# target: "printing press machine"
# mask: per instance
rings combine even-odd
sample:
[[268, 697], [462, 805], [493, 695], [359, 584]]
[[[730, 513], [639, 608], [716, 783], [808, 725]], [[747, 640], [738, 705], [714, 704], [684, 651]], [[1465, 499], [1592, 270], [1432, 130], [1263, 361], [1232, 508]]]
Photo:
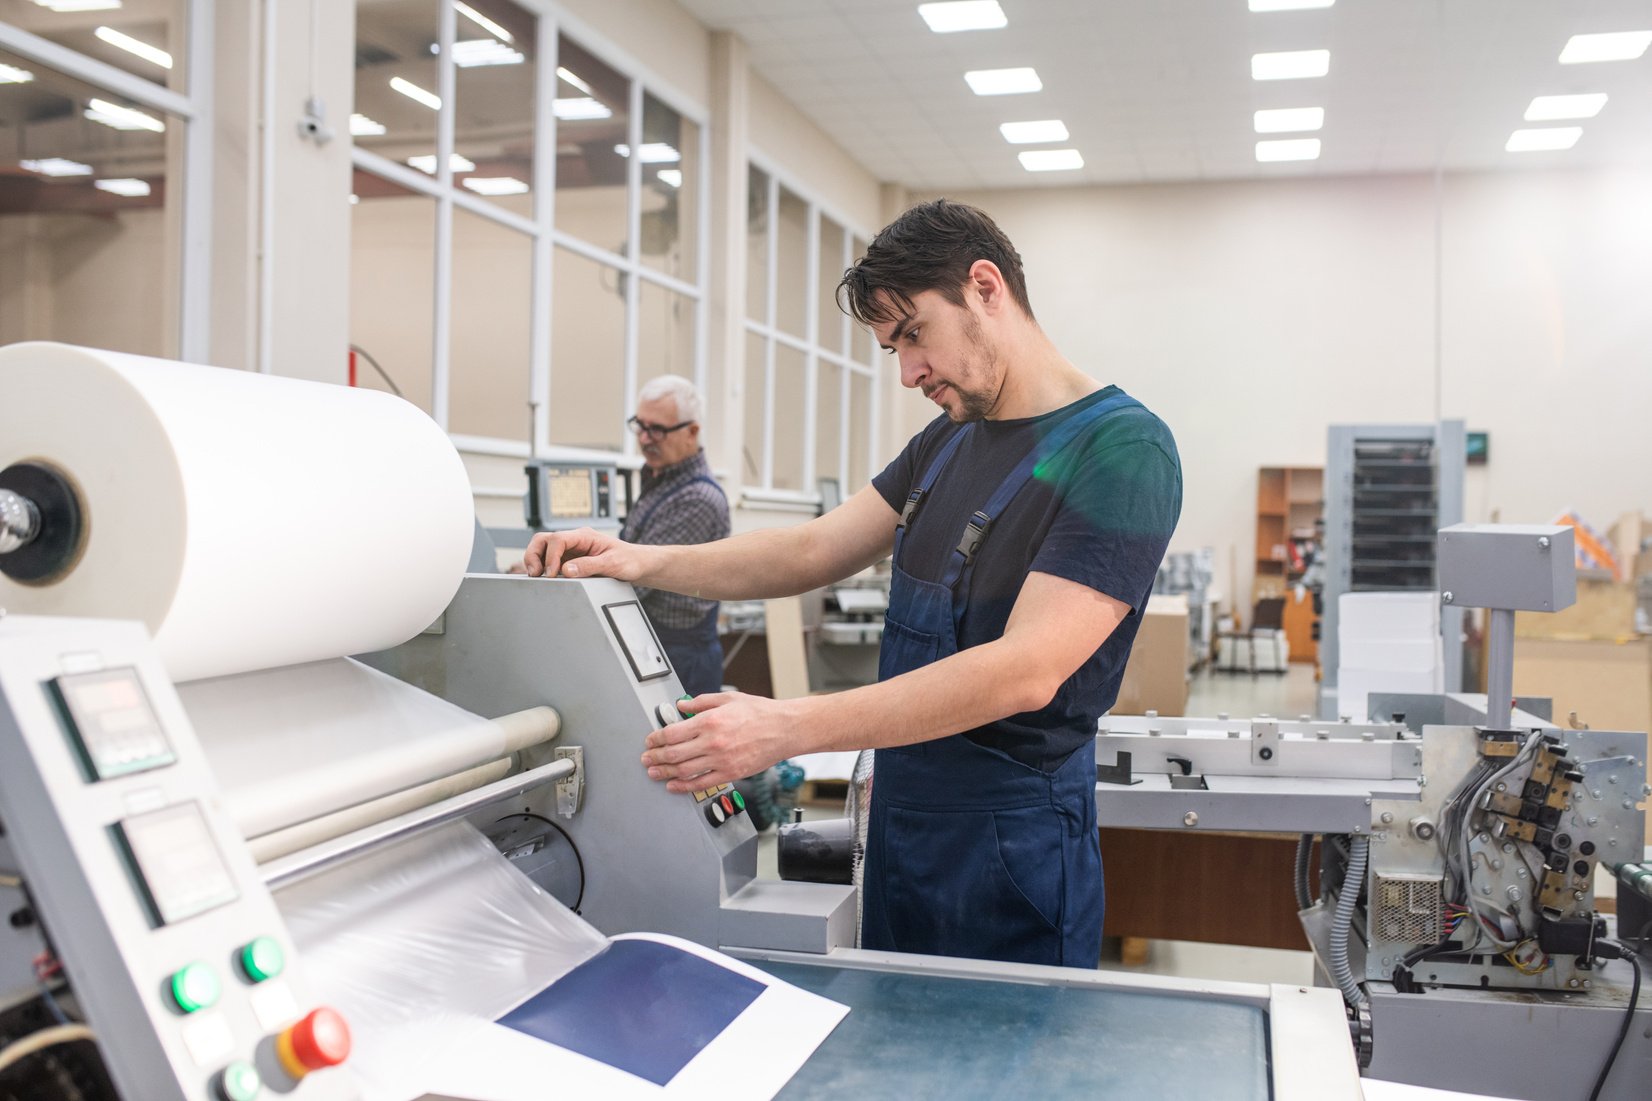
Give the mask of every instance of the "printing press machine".
[[[675, 719], [681, 690], [628, 584], [470, 574], [440, 621], [408, 643], [380, 654], [172, 684], [140, 624], [65, 617], [0, 616], [0, 870], [16, 877], [0, 883], [0, 1067], [0, 1088], [31, 1098], [357, 1098], [334, 1023], [320, 1009], [288, 906], [291, 896], [371, 853], [383, 854], [439, 823], [468, 817], [525, 873], [606, 934], [651, 929], [719, 947], [853, 1009], [782, 1095], [813, 1097], [859, 1080], [876, 1094], [1023, 1089], [1162, 1096], [1316, 1098], [1360, 1096], [1339, 999], [1328, 990], [1170, 979], [857, 951], [854, 887], [756, 879], [756, 834], [727, 791], [675, 797], [647, 778], [637, 760], [646, 732]], [[26, 1054], [29, 1043], [83, 1026], [96, 1039]], [[1166, 1058], [1190, 1033], [1211, 1037], [1198, 1063]], [[462, 734], [416, 740], [433, 707]]]
[[[1488, 694], [1372, 695], [1372, 721], [1107, 717], [1098, 738], [1098, 807], [1102, 827], [1299, 833], [1294, 889], [1319, 982], [1343, 990], [1362, 1067], [1369, 1076], [1390, 1081], [1530, 1099], [1645, 1099], [1652, 1081], [1652, 1003], [1637, 997], [1640, 970], [1652, 964], [1652, 870], [1642, 863], [1647, 734], [1558, 728], [1549, 720], [1547, 700], [1512, 698], [1513, 611], [1556, 611], [1575, 601], [1572, 530], [1563, 526], [1457, 525], [1439, 532], [1442, 600], [1490, 609]], [[1596, 868], [1616, 874], [1617, 920], [1596, 911]], [[1317, 837], [1319, 890], [1309, 887]]]

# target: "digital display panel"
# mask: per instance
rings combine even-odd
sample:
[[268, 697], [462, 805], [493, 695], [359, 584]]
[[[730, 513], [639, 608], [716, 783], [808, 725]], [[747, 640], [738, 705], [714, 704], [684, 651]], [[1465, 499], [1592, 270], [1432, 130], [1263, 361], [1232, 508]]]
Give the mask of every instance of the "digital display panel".
[[120, 820], [114, 829], [157, 925], [172, 924], [236, 900], [240, 895], [197, 803], [192, 801]]
[[545, 481], [549, 517], [556, 519], [575, 519], [593, 516], [595, 509], [591, 471], [587, 468], [550, 468], [545, 471]]
[[89, 780], [99, 781], [175, 763], [176, 755], [144, 691], [136, 670], [129, 667], [88, 673], [58, 676], [48, 685], [63, 714]]

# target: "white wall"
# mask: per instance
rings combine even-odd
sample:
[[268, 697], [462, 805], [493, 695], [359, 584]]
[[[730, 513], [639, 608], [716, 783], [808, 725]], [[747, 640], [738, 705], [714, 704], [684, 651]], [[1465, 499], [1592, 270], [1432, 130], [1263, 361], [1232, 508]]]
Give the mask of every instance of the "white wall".
[[[1328, 425], [1358, 421], [1426, 422], [1436, 418], [1434, 183], [1429, 177], [1364, 178], [988, 192], [951, 195], [989, 210], [1024, 256], [1032, 302], [1045, 329], [1069, 358], [1102, 381], [1118, 383], [1163, 416], [1176, 435], [1184, 463], [1185, 506], [1173, 549], [1218, 548], [1218, 584], [1235, 577], [1241, 601], [1249, 600], [1257, 467], [1323, 463]], [[1441, 413], [1491, 434], [1491, 466], [1470, 476], [1467, 519], [1537, 522], [1572, 504], [1609, 525], [1623, 509], [1652, 505], [1652, 434], [1646, 431], [1652, 387], [1652, 170], [1614, 173], [1516, 173], [1451, 178], [1443, 190]], [[920, 428], [930, 411], [908, 404], [906, 430]]]

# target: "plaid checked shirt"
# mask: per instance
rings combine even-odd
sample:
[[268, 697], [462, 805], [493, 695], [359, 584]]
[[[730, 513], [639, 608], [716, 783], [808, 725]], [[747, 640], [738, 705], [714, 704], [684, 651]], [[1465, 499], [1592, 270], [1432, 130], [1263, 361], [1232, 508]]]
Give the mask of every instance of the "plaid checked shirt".
[[[676, 545], [704, 543], [727, 537], [731, 531], [727, 498], [715, 484], [696, 480], [713, 478], [703, 449], [691, 457], [655, 473], [645, 467], [642, 471], [642, 490], [619, 535], [627, 542], [654, 545]], [[718, 602], [637, 586], [637, 590], [646, 613], [658, 628], [677, 629], [695, 626], [716, 609]]]

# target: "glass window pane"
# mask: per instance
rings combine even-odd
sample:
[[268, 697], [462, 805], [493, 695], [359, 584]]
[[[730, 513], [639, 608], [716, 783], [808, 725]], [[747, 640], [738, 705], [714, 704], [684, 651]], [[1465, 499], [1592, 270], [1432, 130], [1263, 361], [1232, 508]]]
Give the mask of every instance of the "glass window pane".
[[775, 348], [774, 399], [774, 489], [813, 490], [813, 486], [804, 483], [804, 426], [806, 387], [805, 356], [801, 351], [779, 344]]
[[357, 383], [363, 387], [397, 392], [427, 412], [432, 410], [434, 264], [437, 206], [435, 200], [408, 190], [384, 178], [357, 169], [352, 187], [357, 198], [351, 218], [351, 340], [365, 355], [358, 354]]
[[357, 0], [355, 102], [347, 127], [356, 145], [396, 161], [411, 164], [435, 175], [437, 112], [428, 103], [437, 101], [437, 59], [433, 51], [437, 40], [438, 0]]
[[[873, 354], [875, 345], [870, 332], [857, 322], [851, 322], [851, 353], [854, 360], [859, 363], [869, 363]], [[864, 256], [868, 243], [856, 237], [852, 242], [851, 263]]]
[[641, 260], [648, 266], [687, 282], [697, 282], [698, 212], [702, 166], [699, 155], [700, 127], [652, 96], [645, 94], [642, 133]]
[[624, 420], [629, 414], [624, 397], [625, 281], [620, 271], [561, 248], [555, 250], [552, 303], [552, 373], [550, 383], [550, 443], [621, 451], [625, 437]]
[[837, 303], [836, 291], [844, 272], [843, 254], [845, 234], [843, 228], [827, 218], [822, 217], [818, 268], [818, 343], [829, 351], [840, 352], [844, 351], [843, 322], [844, 316]]
[[660, 375], [673, 374], [693, 380], [695, 373], [695, 300], [644, 280], [640, 284], [638, 363], [638, 386]]
[[869, 447], [871, 438], [873, 376], [850, 373], [850, 401], [848, 443], [849, 447], [849, 483], [844, 489], [845, 498], [867, 485], [872, 475]]
[[[182, 189], [169, 187], [168, 164], [179, 160], [186, 124], [154, 110], [134, 111], [119, 117], [92, 107], [94, 100], [119, 110], [129, 106], [119, 97], [2, 50], [0, 63], [28, 77], [0, 88], [0, 259], [0, 344], [29, 339], [50, 339], [150, 355], [175, 355], [179, 313], [179, 225]], [[93, 111], [133, 129], [118, 129], [87, 118]]]
[[459, 10], [455, 30], [455, 151], [474, 167], [459, 176], [463, 161], [455, 164], [457, 183], [471, 192], [488, 198], [527, 218], [532, 216], [534, 137], [534, 96], [539, 64], [535, 51], [537, 17], [511, 0], [466, 0], [466, 6], [491, 25], [488, 29]]
[[449, 429], [452, 433], [530, 442], [530, 350], [532, 266], [532, 237], [467, 211], [453, 210], [451, 341], [449, 361]]
[[743, 455], [745, 480], [754, 484], [763, 485], [763, 460], [767, 427], [764, 414], [766, 386], [765, 380], [767, 340], [756, 334], [748, 332], [746, 342], [744, 400]]
[[769, 177], [753, 165], [748, 172], [747, 286], [747, 317], [765, 324], [769, 323], [767, 303], [769, 274], [768, 245], [769, 219], [768, 215]]
[[[185, 90], [187, 0], [128, 0], [123, 4], [107, 2], [98, 8], [80, 11], [53, 11], [50, 4], [27, 0], [0, 0], [0, 20], [67, 48], [144, 79], [181, 92]], [[72, 7], [66, 0], [52, 0], [60, 8]]]
[[840, 459], [842, 452], [842, 412], [844, 369], [838, 364], [822, 359], [817, 362], [816, 441], [816, 478], [839, 478], [841, 486]]
[[625, 151], [628, 139], [629, 80], [566, 36], [559, 38], [559, 66], [554, 108], [557, 118], [555, 227], [585, 242], [623, 255], [626, 251], [627, 220]]
[[776, 306], [776, 327], [799, 337], [805, 336], [805, 326], [810, 306], [807, 300], [807, 264], [808, 206], [800, 197], [781, 187], [776, 225], [778, 236]]

